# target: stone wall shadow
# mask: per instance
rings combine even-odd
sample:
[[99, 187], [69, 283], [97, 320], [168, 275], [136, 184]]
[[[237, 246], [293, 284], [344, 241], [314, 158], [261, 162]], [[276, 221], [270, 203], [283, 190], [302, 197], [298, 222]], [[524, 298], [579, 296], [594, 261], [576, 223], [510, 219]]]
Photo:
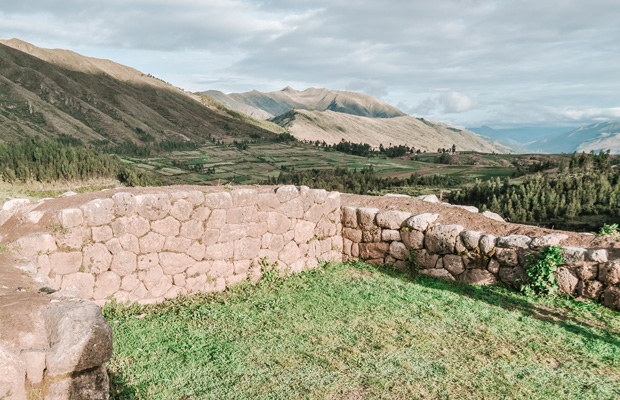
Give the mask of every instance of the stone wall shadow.
[[[543, 305], [531, 303], [527, 297], [516, 291], [508, 292], [504, 286], [481, 286], [469, 285], [458, 282], [442, 280], [419, 274], [415, 275], [394, 269], [390, 267], [375, 267], [377, 271], [406, 282], [411, 282], [432, 289], [448, 291], [510, 311], [518, 311], [522, 316], [531, 317], [556, 325], [571, 333], [580, 335], [587, 340], [599, 340], [620, 348], [620, 331], [609, 328], [602, 323], [597, 324], [558, 312], [552, 308]], [[620, 313], [617, 314], [620, 319]]]

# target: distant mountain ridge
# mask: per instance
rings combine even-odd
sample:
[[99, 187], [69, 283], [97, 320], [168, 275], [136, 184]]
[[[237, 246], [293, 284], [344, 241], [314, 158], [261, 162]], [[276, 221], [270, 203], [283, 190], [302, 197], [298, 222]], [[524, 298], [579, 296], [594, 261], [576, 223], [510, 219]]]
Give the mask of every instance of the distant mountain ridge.
[[106, 60], [86, 57], [67, 50], [43, 49], [17, 39], [0, 40], [0, 141], [11, 141], [34, 136], [55, 137], [62, 133], [72, 136], [87, 142], [106, 140], [112, 143], [120, 143], [129, 140], [139, 144], [145, 138], [152, 140], [174, 139], [183, 140], [206, 139], [209, 135], [222, 139], [236, 135], [243, 138], [251, 136], [272, 137], [277, 134], [267, 128], [269, 123], [262, 121], [252, 124], [250, 119], [200, 96], [187, 93], [167, 83], [129, 67]]
[[561, 153], [588, 152], [592, 151], [597, 152], [609, 150], [613, 154], [620, 154], [620, 121], [605, 121], [580, 127], [564, 134], [559, 135], [532, 143], [528, 147], [534, 149], [540, 149], [540, 151], [551, 153]]
[[202, 93], [213, 98], [228, 107], [245, 113], [255, 118], [268, 119], [281, 115], [293, 109], [298, 109], [312, 111], [331, 111], [360, 116], [375, 118], [391, 118], [405, 116], [406, 114], [387, 103], [364, 94], [344, 91], [339, 91], [322, 88], [311, 88], [301, 91], [295, 90], [289, 86], [279, 91], [265, 93], [254, 90], [250, 92], [225, 94], [219, 91], [210, 90]]

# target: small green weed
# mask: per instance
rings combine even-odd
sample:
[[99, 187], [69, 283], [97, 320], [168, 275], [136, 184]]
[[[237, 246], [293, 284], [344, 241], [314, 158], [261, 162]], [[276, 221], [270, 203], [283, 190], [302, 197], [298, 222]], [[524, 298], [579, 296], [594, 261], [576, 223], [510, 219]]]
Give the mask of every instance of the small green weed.
[[604, 237], [620, 237], [620, 229], [618, 224], [604, 224], [600, 229], [598, 235]]
[[528, 259], [526, 265], [526, 272], [531, 281], [522, 287], [522, 291], [527, 295], [539, 294], [555, 296], [558, 292], [558, 284], [555, 273], [558, 266], [563, 264], [562, 254], [564, 250], [559, 246], [547, 246], [543, 248], [538, 256], [532, 254]]
[[409, 249], [409, 256], [408, 261], [410, 266], [411, 276], [415, 278], [418, 274], [420, 269], [419, 264], [417, 260], [417, 250], [411, 247]]

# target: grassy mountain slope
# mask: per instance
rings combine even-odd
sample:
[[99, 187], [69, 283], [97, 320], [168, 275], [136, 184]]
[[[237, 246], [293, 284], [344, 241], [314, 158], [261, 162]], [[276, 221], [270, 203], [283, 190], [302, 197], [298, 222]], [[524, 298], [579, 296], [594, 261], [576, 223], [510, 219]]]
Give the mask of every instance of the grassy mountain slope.
[[441, 123], [409, 116], [404, 116], [392, 118], [372, 118], [357, 116], [331, 111], [322, 111], [294, 110], [273, 119], [273, 121], [286, 128], [295, 136], [301, 139], [331, 143], [339, 143], [343, 138], [347, 141], [367, 143], [377, 148], [382, 143], [386, 148], [389, 144], [414, 146], [429, 151], [436, 151], [439, 147], [448, 148], [455, 144], [458, 150], [469, 150], [483, 152], [509, 152], [509, 148], [499, 145], [493, 146], [475, 133], [460, 129]]
[[323, 89], [310, 88], [303, 91], [298, 91], [287, 87], [280, 91], [265, 93], [255, 91], [244, 93], [225, 94], [217, 91], [208, 91], [203, 93], [217, 100], [226, 106], [245, 113], [256, 118], [268, 119], [285, 113], [293, 109], [299, 109], [315, 111], [324, 111], [329, 110], [353, 115], [377, 118], [390, 118], [407, 115], [394, 107], [382, 101], [361, 93], [338, 91], [322, 88]]
[[201, 100], [200, 96], [189, 94], [162, 81], [131, 68], [110, 61], [85, 57], [71, 51], [42, 49], [16, 39], [0, 42], [0, 141], [10, 141], [38, 135], [55, 136], [64, 133], [86, 141], [105, 140], [117, 143], [128, 140], [140, 143], [138, 132], [145, 133], [158, 140], [163, 139], [192, 140], [211, 136], [219, 138], [258, 136], [271, 137], [277, 134], [258, 123], [248, 123], [248, 117], [238, 115], [208, 102]]
[[550, 153], [560, 153], [585, 152], [606, 150], [610, 150], [612, 154], [620, 154], [620, 122], [616, 121], [607, 121], [581, 127], [567, 133], [559, 135], [549, 139], [545, 139], [531, 144], [527, 147]]

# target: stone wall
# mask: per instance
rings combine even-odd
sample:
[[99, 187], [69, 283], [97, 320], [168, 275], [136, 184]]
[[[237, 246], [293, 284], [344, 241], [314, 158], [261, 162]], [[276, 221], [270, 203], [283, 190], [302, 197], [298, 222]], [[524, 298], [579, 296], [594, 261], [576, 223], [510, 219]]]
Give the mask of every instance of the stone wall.
[[[525, 278], [525, 263], [528, 256], [549, 245], [558, 245], [568, 236], [556, 233], [534, 238], [518, 235], [497, 237], [481, 232], [466, 230], [460, 225], [434, 224], [439, 215], [427, 213], [413, 216], [410, 212], [343, 206], [342, 213], [344, 259], [356, 260], [360, 258], [377, 265], [389, 264], [405, 269], [418, 268], [420, 273], [443, 279], [456, 280], [469, 284], [482, 285], [503, 283], [516, 288]], [[620, 310], [620, 260], [608, 260], [608, 252], [604, 249], [588, 249], [564, 246], [564, 265], [558, 269], [557, 276], [560, 292], [600, 301], [608, 307]]]
[[108, 198], [98, 198], [81, 205], [55, 211], [47, 230], [18, 238], [12, 245], [22, 257], [30, 258], [35, 266], [35, 273], [49, 280], [50, 287], [55, 290], [78, 288], [77, 297], [94, 300], [99, 306], [113, 299], [123, 302], [155, 303], [184, 294], [224, 290], [229, 285], [260, 276], [262, 263], [268, 262], [282, 271], [296, 272], [316, 266], [319, 260], [340, 260], [342, 256], [340, 193], [285, 186], [276, 189], [238, 189], [206, 194], [198, 190], [143, 194], [118, 192]]

